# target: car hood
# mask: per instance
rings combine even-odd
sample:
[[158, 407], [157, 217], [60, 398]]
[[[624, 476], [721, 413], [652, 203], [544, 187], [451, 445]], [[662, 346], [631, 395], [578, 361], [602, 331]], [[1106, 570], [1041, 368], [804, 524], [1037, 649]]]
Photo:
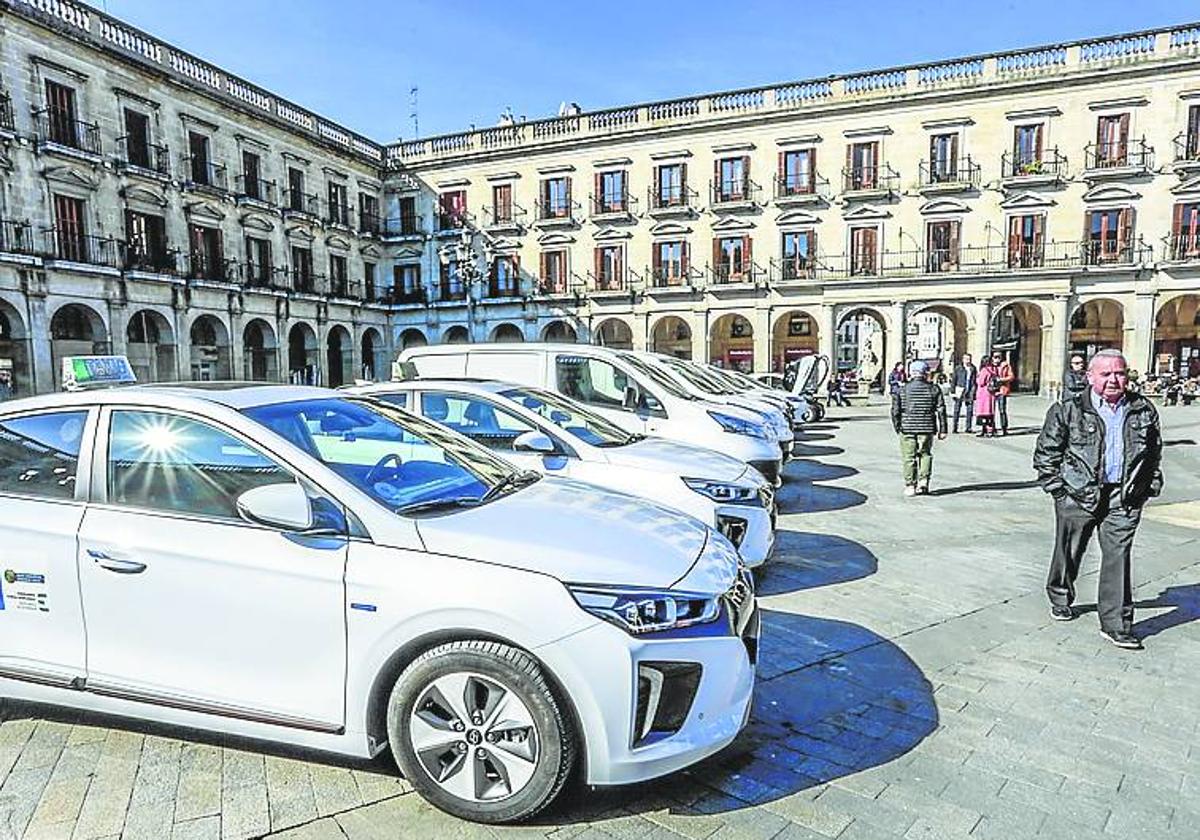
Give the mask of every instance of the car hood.
[[547, 574], [565, 582], [651, 587], [668, 587], [691, 571], [708, 539], [707, 526], [686, 515], [638, 498], [567, 479], [546, 477], [533, 484], [483, 506], [417, 520], [417, 527], [428, 551], [467, 558]]
[[648, 438], [625, 446], [606, 448], [602, 450], [610, 464], [673, 474], [685, 477], [709, 479], [723, 481], [736, 481], [747, 473], [746, 463], [736, 458], [707, 448], [656, 438]]

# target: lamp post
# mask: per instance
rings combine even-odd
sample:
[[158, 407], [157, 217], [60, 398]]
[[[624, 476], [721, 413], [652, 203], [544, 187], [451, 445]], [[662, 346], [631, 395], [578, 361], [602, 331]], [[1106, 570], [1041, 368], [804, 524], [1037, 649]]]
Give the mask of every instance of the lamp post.
[[[469, 324], [474, 324], [477, 304], [484, 295], [479, 287], [485, 279], [485, 273], [477, 266], [479, 253], [474, 246], [475, 231], [464, 226], [455, 245], [454, 251], [457, 268], [464, 292], [464, 298], [468, 312], [467, 319]], [[485, 245], [483, 256], [488, 258], [488, 250]]]

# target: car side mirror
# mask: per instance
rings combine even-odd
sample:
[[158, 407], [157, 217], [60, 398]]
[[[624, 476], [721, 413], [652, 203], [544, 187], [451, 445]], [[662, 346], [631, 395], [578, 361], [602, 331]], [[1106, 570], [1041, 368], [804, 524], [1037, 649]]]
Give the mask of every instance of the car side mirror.
[[537, 431], [528, 431], [520, 435], [514, 440], [512, 447], [514, 451], [544, 454], [554, 454], [558, 451], [553, 440], [547, 434]]
[[239, 514], [248, 521], [291, 532], [302, 532], [310, 530], [313, 524], [312, 508], [307, 493], [299, 483], [288, 482], [265, 485], [247, 490], [237, 498], [236, 504]]
[[625, 409], [631, 410], [635, 410], [639, 407], [641, 398], [639, 389], [634, 385], [627, 385], [624, 391], [622, 404]]

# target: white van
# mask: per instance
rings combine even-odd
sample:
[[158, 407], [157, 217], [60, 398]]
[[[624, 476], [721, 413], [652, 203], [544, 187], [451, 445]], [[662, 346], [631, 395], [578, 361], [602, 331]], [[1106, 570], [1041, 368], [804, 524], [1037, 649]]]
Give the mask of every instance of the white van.
[[758, 469], [770, 482], [779, 485], [782, 459], [777, 439], [761, 422], [760, 415], [735, 406], [699, 399], [652, 366], [631, 364], [621, 351], [593, 345], [529, 343], [525, 344], [454, 344], [408, 348], [399, 355], [398, 364], [403, 379], [411, 365], [412, 373], [422, 378], [473, 378], [505, 381], [544, 388], [561, 394], [587, 406], [628, 431], [698, 445], [729, 454]]

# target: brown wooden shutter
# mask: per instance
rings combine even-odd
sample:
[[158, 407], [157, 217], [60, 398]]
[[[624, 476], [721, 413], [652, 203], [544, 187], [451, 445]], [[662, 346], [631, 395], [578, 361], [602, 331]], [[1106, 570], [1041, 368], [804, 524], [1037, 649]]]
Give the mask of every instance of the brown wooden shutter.
[[946, 262], [950, 265], [957, 266], [959, 261], [960, 222], [956, 220], [949, 223], [950, 230], [949, 241], [949, 251]]
[[566, 215], [571, 215], [572, 195], [572, 178], [566, 175], [565, 183]]
[[603, 249], [599, 247], [594, 249], [594, 279], [598, 286], [602, 275], [602, 259]]
[[1129, 137], [1130, 119], [1130, 113], [1125, 113], [1120, 116], [1118, 123], [1118, 136], [1117, 140], [1120, 153], [1123, 155], [1127, 147]]
[[653, 199], [652, 206], [661, 203], [662, 193], [662, 166], [655, 166], [653, 172]]
[[750, 274], [753, 270], [752, 240], [749, 235], [742, 236], [743, 254], [743, 273]]
[[549, 275], [548, 268], [548, 254], [545, 252], [541, 252], [539, 259], [539, 279], [543, 280], [543, 281], [547, 279]]
[[1015, 261], [1019, 258], [1021, 246], [1021, 242], [1022, 216], [1015, 216], [1010, 218], [1009, 222], [1008, 241], [1008, 250], [1010, 263]]
[[723, 195], [723, 187], [721, 179], [721, 160], [714, 160], [713, 193], [713, 197]]
[[712, 271], [715, 276], [721, 264], [721, 241], [719, 237], [713, 239], [713, 250]]
[[806, 255], [810, 261], [815, 261], [817, 254], [817, 237], [818, 235], [816, 230], [808, 231], [808, 246]]
[[681, 249], [681, 273], [684, 278], [688, 276], [690, 269], [690, 243], [683, 241]]
[[663, 243], [652, 243], [652, 268], [655, 279], [662, 276], [662, 249]]
[[778, 175], [781, 183], [786, 183], [787, 178], [786, 161], [786, 153], [781, 150], [778, 154]]
[[687, 164], [683, 162], [680, 166], [680, 187], [681, 191], [680, 196], [680, 200], [686, 202], [687, 178]]
[[949, 167], [952, 177], [957, 177], [958, 161], [958, 154], [959, 136], [955, 134], [951, 136]]
[[747, 155], [742, 157], [742, 175], [741, 182], [738, 186], [739, 194], [744, 198], [749, 196], [751, 175], [751, 158]]
[[1035, 248], [1039, 251], [1043, 247], [1044, 241], [1044, 232], [1045, 216], [1037, 214], [1034, 218], [1034, 240]]
[[1117, 248], [1119, 254], [1132, 244], [1133, 226], [1133, 208], [1124, 208], [1119, 211], [1118, 216]]
[[598, 211], [603, 207], [604, 197], [602, 191], [602, 173], [595, 173], [594, 178], [594, 188], [593, 209]]
[[1035, 128], [1035, 148], [1036, 160], [1040, 162], [1043, 157], [1044, 127], [1042, 124], [1038, 124]]
[[1175, 237], [1179, 237], [1183, 228], [1183, 218], [1185, 206], [1181, 203], [1177, 203], [1174, 208], [1172, 233]]

